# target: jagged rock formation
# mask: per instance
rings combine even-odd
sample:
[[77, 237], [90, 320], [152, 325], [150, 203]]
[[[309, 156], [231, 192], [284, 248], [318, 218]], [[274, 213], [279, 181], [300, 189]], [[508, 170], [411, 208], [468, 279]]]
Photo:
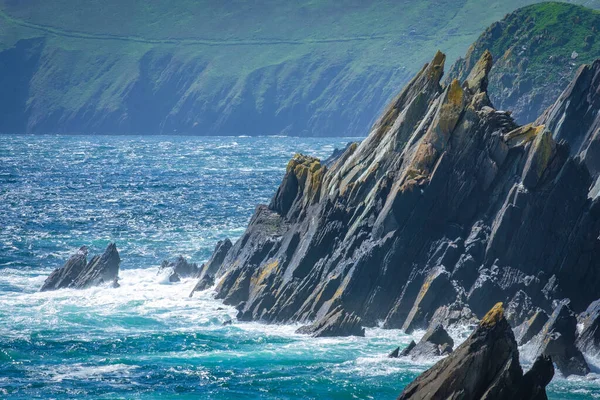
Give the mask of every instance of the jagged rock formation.
[[454, 345], [454, 341], [445, 330], [441, 324], [432, 325], [417, 344], [413, 341], [399, 354], [399, 347], [388, 356], [391, 358], [395, 358], [401, 356], [409, 356], [414, 359], [427, 359], [433, 357], [446, 356], [452, 352]]
[[581, 154], [588, 169], [595, 179], [600, 173], [600, 116], [598, 112], [600, 108], [600, 60], [596, 60], [592, 65], [584, 65], [579, 68], [575, 78], [552, 106], [548, 108], [538, 120], [537, 124], [545, 124], [553, 133], [555, 140], [565, 139], [570, 145], [572, 154]]
[[197, 277], [200, 272], [200, 269], [197, 264], [193, 263], [189, 263], [183, 256], [179, 256], [175, 261], [171, 261], [165, 260], [160, 265], [158, 273], [163, 273], [164, 271], [169, 270], [169, 282], [179, 282], [182, 278]]
[[40, 291], [47, 291], [68, 288], [82, 289], [107, 283], [111, 283], [113, 287], [118, 287], [118, 277], [119, 267], [121, 260], [115, 243], [110, 243], [102, 255], [96, 255], [87, 263], [87, 248], [84, 246], [66, 262], [64, 266], [53, 271], [45, 281]]
[[529, 320], [523, 322], [522, 324], [515, 328], [515, 335], [517, 342], [519, 346], [523, 345], [527, 343], [537, 335], [542, 330], [544, 326], [549, 320], [549, 316], [542, 310], [538, 310]]
[[590, 370], [581, 351], [575, 346], [577, 330], [577, 319], [567, 303], [561, 303], [554, 311], [544, 326], [541, 331], [533, 341], [532, 345], [537, 346], [537, 354], [551, 357], [554, 362], [560, 371], [564, 376], [575, 375], [584, 375], [589, 374]]
[[485, 315], [472, 335], [450, 355], [419, 376], [416, 380], [409, 384], [398, 398], [399, 400], [416, 399], [489, 399], [518, 399], [523, 400], [546, 399], [545, 388], [555, 374], [551, 360], [545, 357], [538, 358], [529, 372], [524, 375], [520, 365], [517, 346], [510, 326], [504, 316], [502, 304], [497, 304]]
[[571, 156], [567, 142], [556, 142], [544, 125], [516, 125], [508, 112], [494, 110], [486, 92], [492, 60], [490, 53], [485, 53], [463, 83], [455, 80], [445, 87], [440, 85], [445, 57], [439, 52], [394, 100], [362, 143], [351, 145], [329, 168], [313, 157], [297, 155], [289, 163], [282, 183], [269, 206], [259, 206], [243, 236], [229, 249], [218, 269], [217, 297], [238, 308], [240, 320], [308, 323], [312, 328], [304, 330], [315, 334], [357, 334], [356, 326], [373, 326], [382, 319], [387, 328], [425, 329], [432, 320], [454, 313], [454, 319], [471, 320], [470, 312], [480, 319], [498, 300], [527, 306], [528, 310], [510, 313], [516, 325], [540, 309], [551, 314], [553, 300], [569, 297], [574, 310], [580, 312], [600, 295], [600, 245], [596, 239], [600, 230], [600, 203], [587, 197], [592, 179], [584, 163]]
[[228, 238], [218, 242], [210, 259], [200, 267], [198, 274], [199, 279], [197, 283], [190, 293], [189, 297], [192, 297], [194, 292], [206, 290], [214, 285], [215, 281], [215, 275], [222, 264], [227, 253], [233, 245]]
[[595, 302], [591, 303], [587, 310], [580, 316], [579, 321], [581, 323], [582, 329], [577, 339], [577, 346], [580, 350], [593, 356], [597, 356], [600, 355], [600, 300], [596, 300]]

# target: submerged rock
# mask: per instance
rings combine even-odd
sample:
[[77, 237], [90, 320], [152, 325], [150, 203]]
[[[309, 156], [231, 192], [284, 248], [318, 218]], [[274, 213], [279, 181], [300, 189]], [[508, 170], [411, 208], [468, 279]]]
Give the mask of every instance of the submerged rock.
[[418, 344], [414, 344], [414, 341], [406, 348], [402, 352], [401, 356], [409, 356], [413, 359], [425, 359], [447, 355], [451, 353], [454, 345], [454, 341], [440, 324], [430, 327], [421, 339]]
[[[183, 256], [179, 256], [176, 260], [171, 262], [164, 260], [161, 264], [159, 268], [159, 273], [166, 270], [172, 270], [169, 280], [172, 282], [177, 280], [172, 280], [170, 279], [185, 278], [194, 277], [198, 276], [200, 270], [197, 264], [193, 263], [189, 263]], [[177, 276], [177, 278], [173, 277]]]
[[470, 337], [446, 358], [440, 361], [409, 384], [398, 398], [399, 400], [416, 399], [444, 400], [449, 399], [518, 399], [523, 400], [546, 399], [545, 387], [550, 381], [554, 373], [552, 362], [547, 358], [539, 358], [529, 372], [524, 375], [519, 362], [518, 350], [511, 328], [504, 316], [502, 304], [497, 304], [486, 314]]
[[92, 258], [88, 264], [87, 259], [88, 249], [84, 246], [66, 262], [64, 266], [53, 271], [45, 281], [40, 291], [47, 291], [68, 288], [82, 289], [107, 283], [111, 283], [113, 287], [118, 287], [118, 276], [120, 261], [120, 257], [115, 244], [112, 242], [101, 256], [97, 255]]

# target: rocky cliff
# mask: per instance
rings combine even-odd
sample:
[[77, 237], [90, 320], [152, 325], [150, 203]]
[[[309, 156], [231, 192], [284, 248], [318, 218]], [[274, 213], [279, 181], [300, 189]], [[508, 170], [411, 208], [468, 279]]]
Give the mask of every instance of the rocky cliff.
[[547, 399], [545, 388], [555, 374], [551, 359], [543, 356], [538, 358], [529, 371], [524, 374], [519, 363], [519, 354], [513, 333], [505, 317], [502, 305], [498, 304], [486, 314], [470, 337], [450, 355], [422, 374], [406, 388], [398, 398], [400, 400], [417, 399], [426, 400], [467, 399], [508, 400], [514, 399], [525, 400], [540, 400]]
[[217, 270], [217, 297], [238, 308], [240, 319], [270, 322], [298, 322], [306, 325], [301, 331], [318, 335], [361, 335], [363, 326], [373, 326], [382, 320], [385, 327], [412, 330], [426, 327], [433, 321], [446, 325], [481, 319], [496, 302], [505, 301], [513, 327], [529, 322], [538, 313], [552, 314], [557, 299], [569, 298], [572, 311], [579, 313], [600, 296], [600, 241], [600, 201], [587, 196], [593, 180], [581, 156], [573, 157], [565, 134], [555, 140], [552, 132], [542, 124], [516, 125], [509, 112], [495, 110], [487, 94], [492, 55], [486, 51], [464, 80], [441, 84], [446, 56], [438, 52], [391, 103], [362, 143], [352, 145], [328, 167], [310, 156], [296, 155], [288, 164], [286, 174], [270, 204], [259, 206], [241, 238], [228, 250]]

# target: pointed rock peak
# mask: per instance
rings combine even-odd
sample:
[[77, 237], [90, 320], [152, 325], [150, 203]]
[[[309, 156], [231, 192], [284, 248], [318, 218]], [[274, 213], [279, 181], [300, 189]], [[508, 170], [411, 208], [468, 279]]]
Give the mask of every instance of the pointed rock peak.
[[465, 81], [466, 85], [472, 93], [483, 92], [487, 92], [488, 82], [488, 75], [493, 65], [493, 58], [491, 53], [487, 49], [481, 57], [470, 73]]
[[459, 81], [456, 79], [454, 79], [449, 86], [447, 98], [448, 102], [454, 105], [462, 107], [462, 104], [464, 93]]
[[444, 67], [446, 58], [445, 54], [438, 50], [431, 62], [425, 67], [428, 71], [428, 77], [433, 80], [439, 81], [444, 73]]
[[403, 400], [482, 399], [510, 399], [537, 400], [546, 398], [545, 387], [554, 375], [550, 360], [546, 358], [539, 359], [534, 365], [532, 372], [524, 376], [519, 361], [518, 349], [511, 329], [504, 316], [503, 303], [497, 303], [482, 319], [479, 326], [470, 337], [446, 358], [440, 361], [407, 386], [398, 399]]
[[504, 319], [504, 312], [503, 303], [499, 302], [484, 316], [480, 322], [479, 327], [482, 328], [488, 329], [492, 328], [497, 325], [500, 321]]

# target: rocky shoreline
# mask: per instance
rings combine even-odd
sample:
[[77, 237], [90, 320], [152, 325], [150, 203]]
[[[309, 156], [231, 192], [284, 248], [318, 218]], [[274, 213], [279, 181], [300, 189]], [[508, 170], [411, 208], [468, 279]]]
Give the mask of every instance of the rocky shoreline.
[[[600, 271], [600, 203], [591, 190], [598, 175], [595, 169], [599, 100], [596, 78], [600, 63], [582, 67], [574, 80], [553, 106], [535, 122], [519, 127], [508, 112], [495, 110], [486, 93], [492, 54], [485, 52], [463, 83], [455, 80], [443, 87], [441, 83], [445, 58], [440, 52], [432, 59], [391, 104], [362, 143], [351, 145], [327, 166], [310, 156], [296, 155], [288, 165], [284, 179], [270, 204], [258, 207], [245, 233], [226, 253], [216, 269], [216, 296], [239, 310], [238, 319], [276, 323], [305, 323], [301, 332], [318, 336], [363, 335], [363, 329], [384, 320], [384, 327], [401, 329], [408, 333], [436, 325], [447, 327], [478, 322], [497, 301], [506, 303], [506, 317], [521, 343], [540, 343], [537, 353], [552, 356], [563, 375], [588, 373], [589, 369], [578, 348], [596, 351], [599, 345], [595, 332], [579, 339], [574, 321], [599, 297]], [[597, 312], [587, 311], [588, 326], [597, 326]], [[563, 121], [583, 121], [574, 125]]]
[[[564, 376], [589, 374], [590, 370], [583, 355], [600, 353], [600, 239], [600, 201], [594, 188], [599, 174], [597, 153], [600, 101], [599, 80], [600, 62], [581, 68], [573, 82], [555, 103], [535, 123], [519, 126], [507, 111], [495, 110], [487, 94], [488, 75], [492, 65], [491, 53], [485, 52], [464, 81], [442, 85], [445, 56], [439, 52], [392, 102], [362, 144], [354, 143], [325, 164], [313, 157], [298, 154], [289, 162], [282, 182], [270, 204], [258, 206], [245, 233], [234, 243], [227, 240], [218, 243], [211, 259], [200, 267], [181, 258], [160, 267], [169, 271], [171, 282], [188, 276], [199, 279], [192, 293], [216, 286], [216, 297], [238, 309], [238, 320], [305, 324], [298, 332], [319, 336], [364, 336], [364, 328], [378, 325], [410, 333], [418, 329], [429, 329], [423, 341], [413, 346], [404, 356], [448, 356], [409, 386], [400, 398], [443, 398], [459, 394], [451, 374], [465, 374], [464, 362], [474, 365], [495, 359], [492, 373], [471, 381], [461, 398], [545, 398], [544, 387], [553, 376], [552, 362]], [[116, 287], [120, 260], [115, 244], [110, 244], [105, 253], [88, 261], [85, 247], [49, 276], [42, 289], [83, 288], [111, 282]], [[478, 324], [473, 336], [455, 350], [445, 330], [464, 324]], [[516, 345], [532, 346], [538, 359], [530, 372], [522, 375]], [[433, 397], [418, 395], [432, 384], [437, 388]]]

